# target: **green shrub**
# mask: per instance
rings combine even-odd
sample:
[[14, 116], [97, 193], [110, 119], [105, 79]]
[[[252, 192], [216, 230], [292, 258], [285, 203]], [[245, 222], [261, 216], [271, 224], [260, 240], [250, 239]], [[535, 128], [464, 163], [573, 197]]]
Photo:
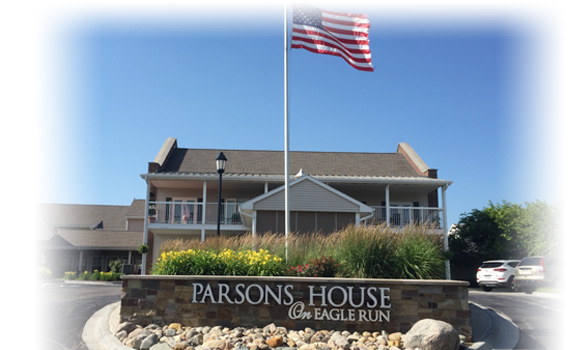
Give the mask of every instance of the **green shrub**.
[[302, 277], [310, 277], [309, 270], [309, 264], [300, 264], [296, 266], [291, 266], [288, 270], [287, 269], [288, 275]]
[[66, 271], [63, 278], [65, 279], [63, 280], [72, 280], [76, 279], [77, 275], [78, 274], [74, 271]]
[[52, 271], [49, 269], [45, 267], [40, 267], [38, 270], [38, 275], [39, 279], [43, 280], [52, 278]]
[[103, 271], [99, 273], [99, 275], [98, 279], [101, 281], [115, 281], [120, 280], [121, 273], [117, 272], [110, 271], [108, 272], [103, 272]]
[[274, 276], [283, 275], [285, 271], [283, 259], [275, 255], [271, 255], [268, 251], [261, 249], [258, 251], [246, 250], [237, 252], [231, 249], [225, 249], [218, 253], [206, 250], [191, 250], [163, 252], [159, 258], [155, 268], [155, 274], [166, 275], [223, 275]]
[[122, 271], [122, 261], [118, 259], [116, 260], [114, 260], [109, 263], [110, 270], [114, 273], [121, 273]]
[[100, 272], [98, 270], [94, 270], [94, 272], [93, 273], [89, 275], [89, 280], [94, 281], [98, 281], [100, 278]]
[[335, 277], [338, 271], [340, 264], [332, 256], [328, 257], [322, 256], [321, 258], [311, 259], [308, 264], [299, 264], [299, 265], [290, 267], [288, 270], [289, 275], [297, 276], [302, 277]]
[[338, 269], [340, 265], [335, 258], [322, 256], [321, 258], [312, 259], [309, 263], [310, 268], [309, 269], [311, 274], [316, 277], [335, 277], [337, 273]]

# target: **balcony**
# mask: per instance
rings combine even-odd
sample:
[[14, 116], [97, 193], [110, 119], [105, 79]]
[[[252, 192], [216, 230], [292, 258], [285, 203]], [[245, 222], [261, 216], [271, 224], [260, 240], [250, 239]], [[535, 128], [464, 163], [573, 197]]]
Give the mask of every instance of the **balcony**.
[[[200, 226], [209, 225], [217, 225], [218, 211], [218, 203], [206, 203], [196, 202], [192, 200], [182, 201], [175, 200], [166, 202], [150, 202], [148, 220], [149, 225], [178, 225], [173, 227], [181, 228], [181, 225], [196, 225]], [[401, 228], [411, 224], [430, 224], [437, 225], [438, 230], [443, 228], [442, 217], [442, 208], [430, 207], [426, 207], [390, 206], [389, 226]], [[242, 227], [244, 224], [239, 209], [239, 205], [235, 202], [223, 202], [220, 208], [220, 224], [224, 226], [238, 226]], [[386, 206], [373, 206], [374, 212], [372, 217], [366, 220], [366, 225], [375, 225], [387, 223]]]
[[[185, 201], [179, 201], [178, 200], [165, 202], [149, 202], [148, 224], [173, 225], [216, 225], [218, 221], [218, 203], [202, 203], [189, 200]], [[220, 208], [220, 225], [243, 225], [242, 219], [239, 210], [239, 206], [234, 202], [223, 202]]]
[[[437, 225], [438, 230], [439, 229], [443, 228], [442, 215], [442, 208], [431, 207], [391, 206], [390, 208], [389, 225], [392, 227], [397, 227], [401, 228], [413, 224], [422, 224]], [[387, 214], [385, 206], [373, 206], [374, 216], [367, 220], [367, 224], [371, 225], [384, 224], [387, 222]]]

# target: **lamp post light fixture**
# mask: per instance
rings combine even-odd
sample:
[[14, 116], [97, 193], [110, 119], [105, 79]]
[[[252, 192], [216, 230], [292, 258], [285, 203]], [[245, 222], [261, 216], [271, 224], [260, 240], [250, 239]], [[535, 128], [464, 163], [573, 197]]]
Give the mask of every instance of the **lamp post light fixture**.
[[217, 226], [217, 235], [219, 238], [220, 234], [220, 230], [221, 208], [221, 202], [222, 178], [222, 174], [224, 173], [226, 165], [227, 159], [223, 153], [224, 152], [220, 152], [219, 156], [216, 159], [216, 168], [219, 175], [218, 201], [218, 205]]

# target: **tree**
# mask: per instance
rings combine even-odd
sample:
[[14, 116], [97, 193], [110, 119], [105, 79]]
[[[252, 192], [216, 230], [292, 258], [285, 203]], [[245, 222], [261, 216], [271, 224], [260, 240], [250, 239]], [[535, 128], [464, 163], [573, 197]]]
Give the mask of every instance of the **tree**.
[[561, 245], [558, 227], [555, 221], [557, 209], [544, 202], [538, 201], [521, 205], [504, 201], [500, 204], [495, 204], [489, 201], [489, 205], [481, 210], [475, 209], [470, 213], [463, 214], [460, 218], [458, 233], [449, 237], [450, 249], [454, 255], [452, 261], [453, 274], [455, 278], [468, 280], [474, 283], [476, 270], [484, 260], [497, 259], [520, 259], [526, 256], [535, 255], [555, 255]]
[[475, 271], [479, 267], [483, 260], [491, 259], [498, 255], [502, 249], [503, 242], [500, 235], [498, 227], [486, 210], [473, 209], [471, 213], [461, 215], [458, 225], [459, 228], [456, 234], [449, 236], [449, 244], [450, 250], [453, 254], [451, 261], [451, 269], [453, 278], [465, 280], [475, 283]]

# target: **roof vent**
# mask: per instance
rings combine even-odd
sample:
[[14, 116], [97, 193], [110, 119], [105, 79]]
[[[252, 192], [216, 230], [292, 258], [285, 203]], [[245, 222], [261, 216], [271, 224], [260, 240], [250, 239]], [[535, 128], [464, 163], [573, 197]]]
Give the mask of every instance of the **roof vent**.
[[302, 167], [297, 174], [296, 173], [295, 178], [299, 178], [305, 175], [306, 175], [303, 170]]

